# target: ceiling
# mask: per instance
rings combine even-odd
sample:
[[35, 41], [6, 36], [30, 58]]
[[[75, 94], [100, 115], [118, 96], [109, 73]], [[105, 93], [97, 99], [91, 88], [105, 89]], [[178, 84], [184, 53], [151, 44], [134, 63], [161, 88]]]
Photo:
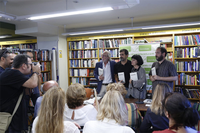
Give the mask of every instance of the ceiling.
[[5, 0], [0, 0], [0, 12], [5, 12], [12, 15], [16, 16], [21, 19], [18, 20], [10, 20], [10, 21], [0, 18], [0, 21], [11, 23], [16, 25], [16, 27], [25, 23], [43, 23], [59, 27], [65, 27], [67, 31], [78, 31], [87, 29], [91, 29], [115, 27], [131, 26], [131, 17], [134, 17], [133, 22], [134, 26], [146, 25], [153, 24], [166, 23], [185, 22], [196, 21], [200, 21], [200, 0], [140, 0], [140, 3], [130, 8], [94, 13], [54, 18], [38, 20], [33, 21], [29, 20], [24, 20], [21, 18], [25, 18], [36, 15], [47, 14], [61, 12], [75, 11], [82, 10], [104, 7], [111, 6], [116, 6], [125, 4], [123, 0], [7, 0], [6, 7], [3, 2]]

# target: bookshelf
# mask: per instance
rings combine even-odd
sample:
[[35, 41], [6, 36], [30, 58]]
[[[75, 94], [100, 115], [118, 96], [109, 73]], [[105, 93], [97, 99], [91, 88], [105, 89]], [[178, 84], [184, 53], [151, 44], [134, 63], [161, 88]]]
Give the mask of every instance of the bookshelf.
[[[39, 62], [41, 65], [41, 80], [43, 84], [44, 82], [53, 79], [51, 78], [52, 76], [51, 61], [49, 61], [49, 51], [45, 50], [41, 50], [40, 53], [39, 50], [36, 50], [37, 39], [30, 39], [28, 40], [20, 40], [10, 41], [6, 41], [0, 42], [0, 48], [3, 49], [5, 48], [12, 51], [13, 53], [18, 54], [23, 54], [23, 52], [30, 51], [32, 51], [33, 52], [34, 60], [33, 62]], [[40, 57], [40, 59], [37, 58]], [[38, 55], [39, 54], [39, 57]]]
[[199, 100], [200, 90], [199, 91], [200, 85], [200, 81], [199, 83], [200, 77], [200, 54], [198, 50], [200, 46], [200, 33], [187, 33], [183, 34], [174, 34], [174, 59], [175, 66], [177, 70], [178, 76], [178, 81], [176, 81], [175, 90], [175, 91], [179, 92], [183, 94], [190, 100]]
[[68, 55], [68, 71], [69, 71], [68, 75], [69, 79], [68, 78], [69, 85], [73, 83], [77, 83], [77, 82], [82, 84], [86, 87], [95, 88], [97, 87], [97, 81], [94, 76], [94, 74], [93, 74], [96, 63], [100, 61], [102, 53], [106, 50], [110, 51], [112, 60], [119, 61], [119, 45], [122, 44], [133, 44], [132, 40], [133, 36], [128, 35], [130, 36], [99, 36], [91, 38], [88, 37], [84, 38], [70, 38], [67, 40], [69, 57]]
[[[160, 46], [164, 47], [167, 49], [168, 53], [168, 59], [173, 62], [176, 66], [178, 62], [198, 62], [199, 64], [200, 59], [196, 57], [192, 57], [188, 56], [184, 57], [177, 57], [177, 48], [180, 49], [180, 48], [185, 49], [194, 49], [195, 47], [199, 47], [200, 44], [194, 45], [190, 44], [186, 45], [177, 45], [177, 37], [175, 36], [190, 36], [190, 41], [193, 34], [194, 35], [199, 35], [200, 33], [200, 28], [188, 28], [184, 29], [167, 30], [163, 31], [149, 31], [145, 32], [129, 33], [116, 34], [102, 35], [92, 36], [72, 37], [68, 37], [67, 40], [67, 44], [69, 47], [70, 42], [75, 41], [80, 42], [78, 41], [82, 41], [97, 40], [97, 47], [95, 48], [98, 52], [98, 56], [94, 59], [101, 60], [101, 53], [105, 50], [118, 50], [117, 52], [119, 53], [119, 49], [118, 46], [122, 43], [116, 44], [117, 41], [124, 40], [124, 42], [130, 42], [131, 45], [137, 44], [152, 43], [160, 43]], [[180, 88], [180, 87], [185, 88], [189, 90], [196, 89], [200, 90], [200, 86], [198, 85], [189, 84], [175, 85], [175, 81], [174, 84], [174, 91], [177, 91], [177, 87]], [[183, 73], [190, 76], [199, 75], [199, 69], [198, 71], [186, 70], [188, 71], [182, 70], [178, 70], [177, 68], [177, 72], [179, 75]], [[72, 59], [68, 57], [68, 70], [75, 69], [89, 69], [93, 71], [94, 67], [83, 67], [85, 68], [79, 67], [70, 67], [70, 61], [74, 59]], [[110, 57], [114, 60], [118, 61], [119, 59], [119, 55], [117, 55], [113, 57]], [[70, 73], [68, 73], [69, 75], [68, 81], [69, 85], [71, 84], [71, 80]], [[187, 98], [190, 100], [198, 100], [198, 98]], [[73, 51], [78, 51], [83, 49], [74, 49]], [[89, 83], [84, 87], [90, 87]], [[91, 79], [89, 78], [91, 77], [87, 76], [83, 78], [86, 78]], [[72, 51], [68, 47], [68, 52]], [[76, 58], [77, 60], [81, 60], [80, 58]], [[87, 58], [82, 58], [83, 60]], [[196, 43], [198, 42], [194, 42], [192, 43]], [[112, 44], [112, 46], [108, 45]]]

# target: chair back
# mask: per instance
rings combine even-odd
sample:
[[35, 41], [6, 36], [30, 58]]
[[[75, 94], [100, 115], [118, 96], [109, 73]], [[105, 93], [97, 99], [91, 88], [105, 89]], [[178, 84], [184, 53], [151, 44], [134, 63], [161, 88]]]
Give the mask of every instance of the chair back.
[[93, 89], [89, 88], [85, 88], [86, 93], [86, 97], [88, 98], [92, 97], [90, 96], [94, 94]]

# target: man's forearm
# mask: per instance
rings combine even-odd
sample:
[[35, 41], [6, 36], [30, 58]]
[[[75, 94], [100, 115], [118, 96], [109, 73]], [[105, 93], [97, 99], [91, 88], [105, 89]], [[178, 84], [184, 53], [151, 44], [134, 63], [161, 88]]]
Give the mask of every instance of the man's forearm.
[[178, 77], [176, 76], [172, 76], [170, 77], [159, 77], [159, 80], [166, 81], [176, 81]]

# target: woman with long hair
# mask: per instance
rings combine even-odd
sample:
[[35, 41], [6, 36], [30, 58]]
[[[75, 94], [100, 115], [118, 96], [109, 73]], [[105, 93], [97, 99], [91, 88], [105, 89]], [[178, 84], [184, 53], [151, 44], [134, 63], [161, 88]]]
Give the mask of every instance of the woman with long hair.
[[140, 132], [151, 133], [152, 131], [161, 130], [167, 129], [169, 127], [168, 125], [169, 121], [167, 117], [165, 115], [162, 106], [162, 101], [165, 97], [165, 94], [171, 92], [172, 92], [172, 88], [167, 84], [165, 83], [161, 83], [157, 85], [154, 91], [152, 102], [150, 108], [148, 108], [143, 121], [140, 127]]
[[83, 133], [134, 133], [134, 131], [129, 127], [123, 125], [125, 125], [128, 118], [128, 112], [126, 108], [125, 109], [125, 104], [124, 99], [119, 91], [114, 90], [111, 90], [107, 91], [102, 100], [100, 104], [98, 109], [97, 120], [95, 121], [90, 121], [86, 123], [83, 129]]
[[197, 131], [190, 127], [193, 127], [198, 123], [199, 119], [199, 115], [197, 111], [193, 108], [192, 107], [190, 101], [183, 95], [179, 93], [169, 93], [169, 95], [168, 93], [163, 101], [163, 106], [165, 113], [165, 114], [169, 120], [169, 129], [166, 129], [162, 131], [156, 131], [153, 133], [197, 133]]
[[45, 94], [42, 101], [39, 112], [38, 117], [36, 117], [33, 123], [32, 133], [80, 133], [79, 129], [76, 127], [74, 123], [68, 121], [64, 121], [63, 118], [64, 109], [65, 105], [65, 94], [63, 90], [59, 87], [55, 87], [57, 86], [50, 88]]

